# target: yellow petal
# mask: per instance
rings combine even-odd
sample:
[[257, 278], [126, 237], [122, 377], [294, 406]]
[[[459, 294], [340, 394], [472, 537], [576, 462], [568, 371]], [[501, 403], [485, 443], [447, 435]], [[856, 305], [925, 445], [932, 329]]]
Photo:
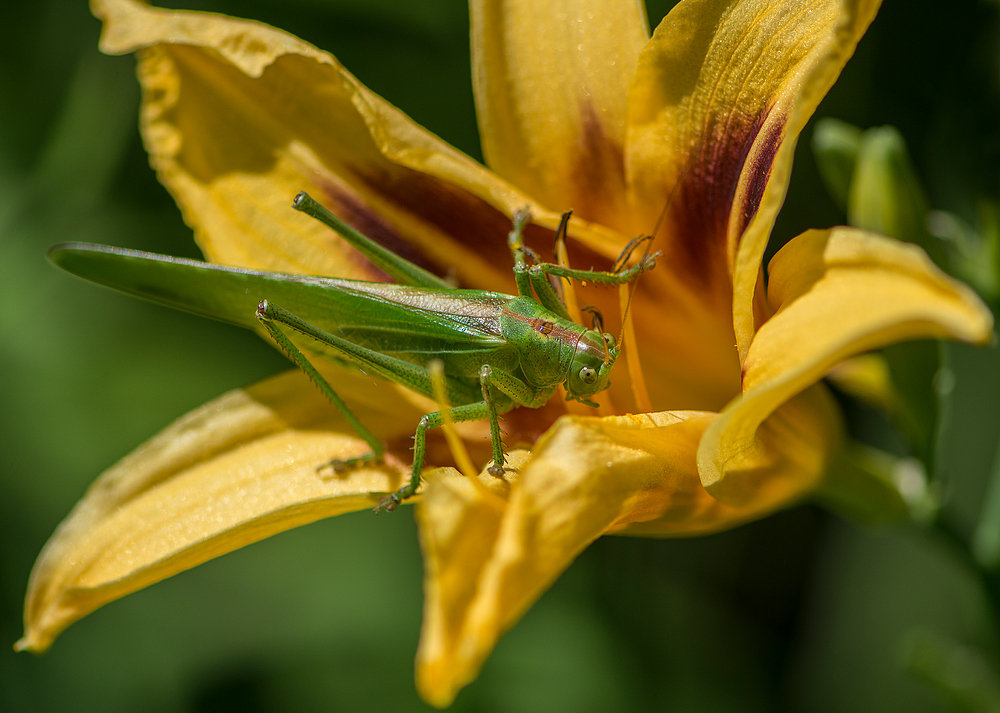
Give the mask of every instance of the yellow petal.
[[745, 475], [738, 463], [758, 449], [757, 428], [777, 407], [824, 376], [836, 363], [858, 354], [906, 339], [945, 337], [981, 343], [991, 338], [992, 314], [969, 288], [942, 273], [918, 247], [848, 227], [825, 231], [809, 231], [792, 240], [770, 261], [768, 295], [774, 316], [758, 330], [745, 360], [743, 396], [727, 407], [707, 431], [699, 450], [699, 467], [704, 485], [712, 494], [727, 502], [743, 504], [763, 496], [758, 478]]
[[[554, 228], [559, 216], [531, 203], [523, 194], [424, 129], [359, 83], [335, 58], [290, 35], [262, 24], [205, 13], [159, 10], [128, 0], [93, 0], [93, 11], [106, 22], [100, 48], [113, 55], [140, 50], [138, 75], [144, 89], [141, 124], [145, 145], [160, 180], [172, 193], [210, 261], [276, 271], [376, 279], [379, 274], [324, 226], [290, 208], [290, 200], [304, 189], [363, 232], [400, 253], [442, 274], [455, 267], [462, 282], [500, 290], [510, 282], [505, 238], [513, 211], [531, 204], [538, 223]], [[589, 236], [587, 226], [580, 224], [576, 232]]]
[[[475, 498], [472, 487], [431, 483], [419, 507], [421, 522], [434, 524], [421, 529], [427, 576], [435, 579], [425, 584], [425, 618], [417, 664], [417, 683], [422, 696], [434, 705], [447, 706], [461, 687], [473, 680], [501, 634], [509, 628], [588, 544], [604, 533], [619, 531], [649, 534], [642, 527], [649, 524], [657, 534], [694, 534], [719, 530], [747, 519], [743, 511], [717, 502], [702, 489], [694, 462], [697, 442], [715, 414], [678, 412], [604, 418], [564, 417], [537, 443], [531, 460], [514, 483], [506, 510], [499, 514]], [[468, 538], [464, 526], [477, 522], [474, 538]]]
[[648, 231], [670, 199], [671, 206], [658, 247], [666, 252], [662, 263], [671, 267], [654, 278], [681, 280], [727, 311], [733, 308], [736, 339], [743, 356], [762, 313], [754, 302], [763, 250], [786, 190], [797, 136], [816, 106], [832, 84], [877, 10], [879, 0], [813, 0], [791, 3], [762, 0], [703, 0], [681, 3], [665, 18], [642, 54], [629, 99], [627, 158], [628, 179], [639, 227]]
[[429, 479], [424, 491], [424, 497], [415, 508], [424, 560], [424, 609], [421, 642], [417, 657], [417, 685], [425, 699], [437, 705], [447, 705], [451, 699], [441, 698], [442, 692], [450, 690], [450, 664], [463, 622], [464, 615], [475, 596], [479, 578], [494, 546], [504, 512], [511, 482], [516, 482], [519, 470], [528, 463], [529, 455], [525, 450], [509, 453], [508, 465], [515, 470], [502, 479], [480, 474], [480, 481], [499, 497], [494, 500], [483, 498], [469, 480], [452, 469], [442, 469]]
[[[817, 488], [841, 449], [844, 437], [840, 409], [824, 384], [815, 384], [781, 404], [759, 423], [755, 432], [746, 441], [735, 441], [733, 430], [709, 428], [698, 449], [699, 472], [707, 491], [723, 502], [740, 508], [755, 519], [801, 500]], [[716, 421], [729, 425], [731, 406], [722, 412]], [[720, 470], [724, 478], [710, 483], [709, 476]]]
[[649, 35], [643, 2], [635, 0], [557, 0], [541, 3], [530, 0], [475, 0], [470, 3], [474, 87], [484, 155], [492, 170], [557, 212], [572, 209], [582, 217], [616, 227], [624, 213], [624, 174], [623, 157], [628, 84], [632, 78], [639, 54]]
[[[653, 271], [641, 277], [633, 299], [631, 308], [637, 331], [637, 342], [631, 346], [626, 343], [625, 350], [637, 347], [654, 410], [687, 408], [719, 412], [740, 390], [740, 367], [732, 329], [731, 310], [700, 296], [679, 283], [654, 278], [663, 265], [664, 274], [671, 274], [661, 258]], [[612, 386], [616, 388], [621, 377], [613, 377]], [[632, 409], [630, 401], [620, 401], [628, 405], [627, 411]]]
[[[17, 647], [43, 651], [64, 628], [102, 605], [210, 559], [276, 533], [326, 517], [373, 506], [379, 498], [372, 491], [394, 491], [401, 483], [402, 464], [392, 456], [385, 466], [360, 469], [337, 475], [316, 469], [333, 459], [361, 455], [368, 446], [348, 430], [336, 413], [301, 372], [288, 372], [243, 390], [231, 392], [186, 415], [110, 469], [95, 482], [46, 545], [33, 570], [25, 606], [25, 633]], [[356, 372], [333, 369], [324, 371], [366, 424], [386, 440], [401, 439], [404, 450], [420, 413], [391, 385], [372, 386], [371, 379]]]

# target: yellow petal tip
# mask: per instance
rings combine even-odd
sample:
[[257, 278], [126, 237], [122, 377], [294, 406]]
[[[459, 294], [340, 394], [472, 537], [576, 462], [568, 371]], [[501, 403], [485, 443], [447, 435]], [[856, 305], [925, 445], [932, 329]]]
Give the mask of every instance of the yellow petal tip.
[[35, 633], [26, 631], [24, 636], [13, 644], [13, 649], [18, 652], [26, 651], [37, 654], [42, 653], [48, 649], [52, 640], [50, 636], [46, 641]]

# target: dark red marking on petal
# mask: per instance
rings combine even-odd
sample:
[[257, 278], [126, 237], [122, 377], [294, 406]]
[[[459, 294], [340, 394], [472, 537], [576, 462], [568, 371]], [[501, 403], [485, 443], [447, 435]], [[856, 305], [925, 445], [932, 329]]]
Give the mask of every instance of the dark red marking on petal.
[[[734, 122], [706, 129], [704, 136], [721, 138], [704, 138], [699, 149], [684, 169], [670, 208], [668, 228], [674, 235], [674, 248], [667, 257], [674, 264], [676, 272], [702, 287], [709, 288], [718, 281], [729, 284], [728, 259], [726, 240], [733, 203], [742, 175], [749, 172], [746, 194], [740, 215], [740, 230], [744, 230], [757, 211], [770, 175], [773, 160], [784, 134], [784, 122], [768, 122], [770, 108], [764, 108], [754, 121], [734, 126]], [[756, 155], [751, 166], [746, 162], [753, 151]], [[766, 135], [761, 133], [767, 125]]]
[[616, 227], [617, 222], [613, 214], [625, 193], [624, 150], [621, 144], [609, 137], [593, 105], [588, 102], [580, 107], [581, 127], [577, 154], [573, 158], [573, 171], [566, 176], [571, 185], [570, 200], [575, 204], [564, 206], [552, 206], [560, 210], [572, 209], [578, 217]]
[[[456, 242], [479, 254], [487, 263], [505, 267], [512, 264], [506, 237], [511, 228], [511, 220], [500, 211], [467, 191], [430, 175], [402, 167], [395, 167], [391, 170], [379, 170], [369, 167], [355, 169], [355, 175], [369, 189], [394, 204], [397, 208], [435, 227]], [[425, 264], [428, 268], [441, 274], [446, 274], [451, 265]], [[419, 246], [409, 246], [415, 251], [419, 253]], [[397, 236], [405, 242], [405, 236]]]
[[[513, 261], [507, 245], [507, 236], [512, 227], [511, 218], [485, 201], [459, 187], [427, 174], [401, 167], [395, 167], [390, 171], [378, 171], [366, 167], [355, 170], [355, 174], [366, 187], [403, 210], [438, 228], [441, 232], [478, 255], [486, 262], [496, 267], [498, 274], [509, 280], [509, 290], [513, 291]], [[529, 225], [525, 230], [524, 243], [535, 250], [542, 260], [552, 260], [554, 231], [536, 225]], [[575, 266], [605, 268], [609, 263], [606, 259], [573, 241], [570, 245], [571, 260]], [[414, 261], [439, 274], [446, 274], [452, 265], [431, 264], [425, 255], [423, 264], [418, 259]], [[405, 237], [396, 233], [396, 239], [405, 242]], [[419, 248], [409, 247], [419, 254]], [[478, 287], [472, 283], [463, 287]]]
[[[322, 203], [332, 212], [361, 233], [375, 242], [425, 269], [433, 268], [414, 247], [413, 247], [379, 214], [361, 199], [361, 197], [347, 187], [318, 177], [315, 181], [323, 193]], [[358, 259], [371, 266], [371, 270], [383, 274], [362, 256], [358, 252]], [[385, 275], [383, 281], [390, 279]]]
[[764, 191], [769, 180], [777, 151], [784, 137], [785, 123], [783, 121], [769, 123], [765, 133], [760, 134], [756, 142], [758, 148], [752, 165], [744, 168], [744, 172], [749, 171], [749, 178], [746, 188], [739, 229], [742, 233], [756, 214], [762, 200]]
[[[360, 190], [356, 192], [345, 183], [315, 179], [324, 194], [321, 202], [351, 225], [375, 241], [411, 261], [439, 275], [446, 275], [454, 265], [434, 261], [360, 197], [363, 192], [372, 192], [390, 203], [397, 209], [433, 226], [495, 267], [499, 276], [509, 279], [509, 291], [514, 292], [512, 260], [507, 243], [507, 236], [512, 227], [511, 220], [499, 210], [461, 188], [424, 173], [398, 166], [388, 170], [366, 167], [351, 167], [348, 180], [355, 179]], [[530, 224], [525, 230], [524, 240], [544, 261], [552, 260], [553, 230]], [[607, 269], [609, 261], [582, 245], [571, 241], [569, 248], [572, 265], [585, 268]], [[475, 284], [463, 284], [462, 287], [480, 287]]]

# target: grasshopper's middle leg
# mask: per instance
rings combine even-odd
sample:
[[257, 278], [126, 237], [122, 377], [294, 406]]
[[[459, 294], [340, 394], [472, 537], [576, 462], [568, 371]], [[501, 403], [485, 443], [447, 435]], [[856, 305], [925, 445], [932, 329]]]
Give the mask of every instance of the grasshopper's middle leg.
[[309, 325], [285, 310], [264, 299], [258, 306], [256, 317], [287, 355], [313, 382], [326, 397], [341, 413], [349, 424], [371, 447], [371, 452], [357, 457], [344, 460], [333, 460], [328, 464], [337, 472], [373, 462], [382, 462], [385, 450], [384, 444], [369, 430], [359, 420], [323, 377], [274, 322], [284, 324], [291, 328], [301, 331]]
[[[532, 389], [518, 378], [484, 364], [480, 371], [480, 380], [484, 401], [450, 408], [447, 412], [454, 423], [489, 418], [493, 453], [493, 461], [487, 472], [496, 477], [502, 477], [506, 460], [499, 425], [499, 415], [502, 404], [498, 405], [490, 387], [495, 387], [509, 399], [505, 404], [513, 403], [536, 408], [542, 405], [547, 398], [547, 394]], [[420, 484], [422, 467], [425, 453], [426, 431], [444, 424], [443, 410], [425, 415], [419, 423], [414, 436], [414, 453], [413, 466], [410, 481], [396, 492], [384, 497], [376, 508], [376, 512], [383, 510], [392, 511], [404, 500], [414, 494]]]
[[[382, 498], [375, 510], [376, 514], [382, 510], [393, 511], [404, 500], [412, 496], [420, 485], [422, 468], [426, 449], [426, 431], [441, 426], [444, 422], [444, 411], [438, 411], [424, 415], [421, 419], [414, 434], [413, 463], [410, 479], [404, 486], [395, 492]], [[460, 422], [477, 420], [491, 416], [491, 424], [495, 417], [491, 413], [492, 407], [486, 401], [449, 408], [447, 412], [453, 422]]]

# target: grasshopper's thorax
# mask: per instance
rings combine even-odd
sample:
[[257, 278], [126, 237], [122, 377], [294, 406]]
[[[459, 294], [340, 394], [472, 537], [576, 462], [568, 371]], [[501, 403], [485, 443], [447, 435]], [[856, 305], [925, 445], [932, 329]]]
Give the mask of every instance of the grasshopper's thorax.
[[506, 305], [501, 316], [501, 329], [506, 340], [518, 349], [521, 368], [529, 382], [538, 387], [553, 387], [561, 382], [566, 384], [567, 398], [594, 405], [588, 397], [606, 388], [617, 353], [613, 336], [601, 334], [555, 315], [530, 298], [516, 297]]

